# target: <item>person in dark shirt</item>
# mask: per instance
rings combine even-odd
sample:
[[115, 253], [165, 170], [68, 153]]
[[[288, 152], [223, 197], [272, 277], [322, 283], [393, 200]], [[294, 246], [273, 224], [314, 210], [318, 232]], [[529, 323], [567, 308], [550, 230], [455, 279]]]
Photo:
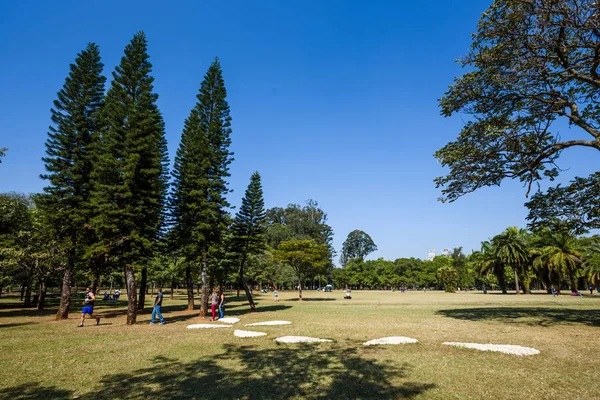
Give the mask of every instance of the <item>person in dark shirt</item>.
[[83, 304], [83, 308], [81, 314], [81, 319], [80, 323], [77, 327], [83, 327], [84, 325], [85, 315], [88, 314], [92, 318], [96, 318], [96, 325], [100, 325], [100, 317], [93, 315], [93, 309], [95, 300], [95, 296], [91, 288], [86, 288], [85, 298]]
[[154, 306], [152, 313], [150, 325], [155, 323], [155, 316], [158, 315], [160, 321], [160, 325], [164, 325], [165, 324], [164, 319], [161, 313], [161, 309], [163, 297], [162, 288], [159, 288], [158, 293], [155, 299]]

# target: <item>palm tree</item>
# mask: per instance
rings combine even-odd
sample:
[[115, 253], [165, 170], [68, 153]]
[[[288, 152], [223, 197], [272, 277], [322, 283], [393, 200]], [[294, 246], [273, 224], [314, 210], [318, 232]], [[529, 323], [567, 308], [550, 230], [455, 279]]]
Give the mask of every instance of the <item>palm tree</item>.
[[[495, 256], [504, 264], [511, 267], [514, 271], [516, 294], [520, 294], [518, 274], [520, 272], [524, 275], [527, 273], [526, 268], [529, 258], [529, 253], [527, 235], [527, 230], [516, 227], [509, 227], [502, 233], [495, 236], [492, 240]], [[526, 293], [530, 294], [530, 287], [526, 283], [525, 288]]]
[[473, 252], [471, 256], [475, 270], [477, 271], [480, 277], [491, 273], [495, 275], [502, 290], [502, 294], [507, 294], [505, 274], [504, 269], [504, 264], [495, 255], [494, 249], [490, 241], [485, 241], [481, 243], [481, 250]]
[[583, 262], [584, 272], [586, 276], [589, 281], [594, 287], [598, 287], [600, 284], [600, 243], [595, 242], [591, 244], [586, 250], [583, 256]]
[[557, 290], [560, 291], [560, 282], [564, 277], [568, 278], [572, 292], [577, 292], [577, 278], [581, 275], [582, 255], [581, 247], [576, 237], [566, 232], [557, 232], [546, 230], [540, 233], [541, 238], [538, 242], [538, 248], [532, 251], [534, 269], [548, 275], [550, 281], [555, 281], [558, 285]]

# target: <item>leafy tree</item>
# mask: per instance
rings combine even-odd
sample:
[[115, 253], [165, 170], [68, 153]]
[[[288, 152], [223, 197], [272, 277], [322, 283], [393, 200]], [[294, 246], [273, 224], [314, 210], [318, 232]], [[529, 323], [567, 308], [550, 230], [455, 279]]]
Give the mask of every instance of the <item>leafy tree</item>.
[[340, 259], [341, 266], [345, 266], [350, 259], [359, 258], [357, 259], [363, 260], [369, 254], [377, 250], [377, 247], [370, 236], [362, 230], [354, 230], [348, 234], [347, 238], [343, 244], [342, 253]]
[[9, 149], [5, 148], [0, 148], [0, 163], [2, 162], [2, 158], [5, 156], [6, 152]]
[[439, 268], [437, 272], [437, 276], [440, 283], [444, 288], [445, 291], [449, 293], [455, 293], [459, 282], [459, 273], [454, 267], [450, 266], [444, 266]]
[[480, 277], [491, 273], [496, 277], [503, 294], [507, 294], [505, 269], [504, 264], [497, 254], [491, 241], [485, 241], [481, 243], [481, 251], [476, 251], [471, 255], [471, 259], [474, 265], [475, 269], [478, 273]]
[[323, 244], [327, 245], [329, 253], [329, 258], [333, 259], [335, 252], [333, 248], [333, 229], [327, 223], [327, 214], [321, 209], [316, 201], [312, 200], [307, 200], [304, 208], [297, 204], [290, 204], [285, 208], [277, 207], [267, 210], [266, 214], [268, 226], [266, 234], [268, 246], [276, 250], [282, 241], [314, 239], [318, 244]]
[[[101, 240], [97, 246], [114, 261], [125, 273], [128, 301], [127, 324], [135, 324], [138, 309], [135, 270], [142, 263], [152, 258], [163, 225], [164, 207], [167, 185], [167, 171], [168, 161], [163, 119], [156, 103], [159, 96], [153, 92], [153, 81], [147, 48], [147, 40], [144, 32], [138, 32], [126, 47], [124, 55], [113, 73], [113, 80], [105, 99], [103, 121], [106, 127], [102, 134], [101, 146], [93, 176], [95, 181], [92, 202], [96, 212], [91, 225]], [[143, 294], [139, 300], [143, 306]], [[145, 288], [141, 288], [141, 294], [145, 293]]]
[[296, 240], [281, 242], [277, 251], [275, 251], [275, 259], [292, 267], [297, 277], [298, 281], [299, 299], [302, 300], [302, 283], [306, 277], [317, 274], [319, 270], [324, 268], [330, 262], [328, 249], [326, 244], [320, 244], [312, 239], [307, 240]]
[[53, 125], [49, 127], [48, 138], [46, 142], [46, 155], [43, 159], [47, 172], [41, 177], [49, 181], [49, 185], [44, 188], [44, 195], [40, 199], [40, 206], [47, 209], [45, 213], [56, 232], [59, 240], [64, 241], [68, 255], [63, 277], [60, 305], [55, 319], [67, 319], [70, 306], [70, 289], [74, 268], [83, 256], [84, 227], [89, 223], [90, 216], [89, 198], [91, 187], [90, 177], [93, 166], [93, 148], [98, 139], [101, 123], [100, 113], [103, 103], [105, 78], [102, 74], [103, 65], [100, 58], [99, 47], [91, 42], [77, 57], [74, 64], [70, 64], [70, 72], [51, 109], [51, 118]]
[[202, 298], [200, 316], [206, 315], [208, 298], [207, 261], [210, 246], [221, 242], [223, 235], [227, 228], [227, 214], [225, 210], [230, 206], [225, 196], [229, 191], [226, 180], [230, 175], [229, 168], [233, 153], [229, 151], [231, 130], [231, 121], [229, 105], [226, 100], [227, 94], [218, 57], [210, 66], [201, 84], [196, 103], [185, 123], [179, 148], [175, 160], [173, 175], [174, 179], [170, 205], [173, 225], [172, 234], [178, 247], [183, 249], [188, 261], [186, 268], [186, 278], [188, 289], [188, 309], [193, 309], [193, 282], [191, 278], [191, 264], [201, 260]]
[[234, 247], [240, 258], [239, 271], [239, 285], [243, 286], [245, 291], [252, 311], [255, 311], [255, 305], [249, 288], [244, 278], [244, 265], [249, 255], [257, 255], [264, 251], [266, 244], [265, 234], [266, 228], [266, 224], [263, 193], [260, 174], [256, 172], [251, 175], [250, 183], [246, 191], [239, 211], [236, 215], [233, 225], [234, 236], [233, 241]]
[[[513, 269], [515, 282], [516, 294], [520, 294], [518, 273], [524, 275], [526, 266], [529, 259], [529, 251], [527, 239], [527, 233], [524, 229], [520, 229], [516, 227], [509, 227], [502, 233], [496, 236], [491, 240], [496, 258], [501, 261], [504, 265], [509, 266]], [[525, 289], [527, 293], [531, 293], [529, 285], [525, 284]]]
[[583, 259], [584, 273], [589, 281], [596, 287], [600, 287], [600, 243], [596, 242], [597, 243], [591, 243], [585, 251]]
[[534, 268], [538, 271], [548, 271], [549, 281], [556, 283], [556, 288], [560, 293], [560, 282], [563, 277], [567, 277], [570, 283], [571, 291], [576, 293], [577, 289], [577, 279], [581, 274], [582, 254], [579, 242], [575, 237], [563, 232], [554, 232], [546, 230], [538, 233], [539, 237], [536, 248], [532, 250]]
[[568, 185], [564, 187], [560, 185], [554, 188], [549, 188], [546, 193], [540, 192], [535, 193], [526, 205], [529, 210], [528, 220], [530, 229], [537, 230], [547, 227], [557, 230], [565, 231], [577, 235], [585, 233], [592, 229], [600, 229], [600, 173], [597, 172], [586, 178], [576, 178]]
[[[585, 147], [600, 150], [600, 108], [597, 100], [600, 78], [598, 74], [600, 26], [596, 2], [584, 0], [550, 1], [495, 0], [488, 10], [482, 15], [469, 52], [461, 64], [470, 70], [456, 80], [439, 102], [444, 116], [462, 113], [473, 116], [465, 124], [457, 139], [436, 152], [435, 157], [450, 170], [447, 175], [435, 179], [437, 186], [442, 188], [442, 201], [452, 201], [481, 187], [499, 185], [505, 178], [518, 179], [531, 189], [532, 184], [544, 178], [554, 179], [560, 173], [555, 163], [563, 150], [574, 147]], [[531, 218], [534, 222], [545, 215], [550, 208], [568, 209], [573, 202], [568, 198], [578, 192], [580, 184], [576, 181], [570, 188], [537, 195], [529, 205], [532, 209]], [[555, 127], [562, 120], [575, 128], [571, 140], [563, 140]], [[556, 206], [545, 206], [557, 196], [564, 200]], [[587, 206], [584, 213], [592, 210]], [[535, 211], [539, 205], [543, 209]]]

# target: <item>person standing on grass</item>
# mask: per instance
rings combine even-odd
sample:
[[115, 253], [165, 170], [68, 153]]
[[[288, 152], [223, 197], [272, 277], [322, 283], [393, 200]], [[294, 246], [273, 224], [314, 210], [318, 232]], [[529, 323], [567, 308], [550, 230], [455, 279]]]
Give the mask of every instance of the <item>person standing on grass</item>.
[[222, 289], [219, 293], [220, 300], [219, 307], [219, 319], [225, 318], [224, 317], [224, 303], [225, 299], [224, 292]]
[[86, 288], [85, 297], [83, 304], [83, 308], [81, 314], [81, 319], [80, 324], [76, 327], [83, 327], [84, 325], [85, 315], [88, 314], [92, 318], [96, 318], [96, 325], [100, 325], [100, 317], [93, 315], [93, 309], [95, 300], [95, 296], [90, 287]]
[[276, 288], [274, 291], [274, 298], [275, 302], [278, 302], [278, 292]]
[[213, 289], [213, 292], [211, 298], [211, 305], [212, 317], [212, 321], [215, 321], [216, 310], [218, 303], [218, 298], [217, 294], [216, 289]]
[[154, 306], [151, 317], [151, 321], [150, 324], [154, 324], [155, 322], [155, 317], [157, 314], [160, 321], [160, 325], [164, 325], [165, 324], [164, 319], [161, 313], [161, 309], [163, 297], [162, 288], [159, 288], [157, 295], [155, 299]]

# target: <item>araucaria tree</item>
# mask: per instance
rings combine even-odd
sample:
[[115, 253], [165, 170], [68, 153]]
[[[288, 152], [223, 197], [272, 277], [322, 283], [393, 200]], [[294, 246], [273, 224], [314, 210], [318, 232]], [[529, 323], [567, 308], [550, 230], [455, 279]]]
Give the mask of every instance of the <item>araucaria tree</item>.
[[362, 230], [354, 230], [348, 234], [347, 238], [343, 244], [342, 253], [340, 257], [340, 264], [345, 267], [348, 261], [352, 259], [358, 259], [364, 262], [364, 258], [369, 254], [377, 250], [377, 247], [370, 236]]
[[296, 275], [299, 293], [299, 299], [302, 300], [302, 284], [305, 278], [309, 276], [313, 276], [318, 274], [330, 263], [329, 254], [329, 250], [326, 244], [317, 244], [315, 240], [296, 240], [281, 242], [278, 248], [275, 252], [275, 259], [292, 267]]
[[52, 126], [50, 126], [46, 146], [46, 155], [43, 159], [47, 173], [41, 177], [50, 182], [44, 189], [44, 194], [40, 199], [40, 203], [59, 238], [66, 245], [67, 261], [63, 276], [61, 297], [56, 319], [67, 319], [70, 306], [70, 288], [73, 272], [82, 257], [82, 237], [90, 217], [89, 199], [91, 186], [90, 177], [93, 165], [92, 160], [92, 149], [97, 140], [101, 126], [100, 112], [103, 104], [105, 77], [101, 75], [103, 67], [97, 45], [90, 43], [77, 57], [74, 64], [70, 65], [70, 72], [51, 109]]
[[239, 211], [236, 215], [233, 225], [233, 244], [235, 252], [239, 258], [239, 280], [238, 284], [243, 286], [245, 291], [252, 311], [255, 311], [255, 305], [250, 291], [244, 277], [244, 268], [248, 255], [256, 255], [262, 252], [266, 247], [266, 240], [265, 236], [266, 226], [263, 192], [259, 172], [254, 172], [251, 177], [250, 183], [246, 191]]
[[214, 60], [204, 78], [197, 96], [197, 102], [185, 122], [180, 145], [176, 156], [173, 174], [174, 179], [171, 200], [172, 229], [171, 233], [174, 243], [185, 249], [184, 253], [187, 259], [186, 278], [188, 289], [188, 308], [193, 310], [193, 282], [191, 276], [191, 266], [201, 262], [202, 295], [200, 316], [206, 315], [208, 298], [207, 263], [209, 247], [220, 243], [227, 228], [227, 208], [231, 207], [225, 196], [229, 192], [226, 179], [230, 176], [229, 165], [233, 160], [233, 153], [229, 151], [231, 130], [231, 119], [221, 67], [218, 59]]
[[153, 92], [153, 81], [147, 48], [147, 40], [144, 32], [138, 32], [126, 47], [124, 55], [113, 73], [113, 80], [105, 99], [105, 106], [102, 114], [105, 127], [102, 133], [94, 174], [94, 186], [92, 201], [96, 213], [92, 221], [92, 227], [100, 239], [98, 246], [110, 259], [124, 271], [128, 298], [127, 324], [135, 324], [137, 309], [135, 269], [151, 258], [163, 226], [164, 206], [168, 182], [168, 160], [163, 118], [156, 104], [158, 95]]
[[[471, 115], [456, 140], [437, 151], [435, 155], [443, 166], [449, 167], [448, 175], [436, 178], [437, 186], [442, 188], [442, 200], [452, 201], [481, 187], [499, 185], [504, 178], [518, 179], [531, 189], [532, 184], [544, 178], [554, 179], [560, 173], [555, 163], [563, 150], [574, 147], [583, 147], [600, 150], [600, 107], [598, 101], [600, 86], [600, 20], [597, 3], [590, 0], [545, 1], [537, 0], [496, 0], [481, 17], [469, 54], [461, 62], [469, 71], [455, 81], [440, 101], [443, 115], [450, 116], [458, 113]], [[581, 178], [569, 190], [550, 193], [552, 208], [571, 207], [569, 198], [590, 187], [595, 188], [595, 198], [600, 194], [597, 183], [586, 184], [587, 179]], [[548, 205], [541, 192], [536, 201], [529, 204], [531, 211], [530, 218], [534, 224], [548, 212], [536, 213], [536, 209]], [[561, 121], [570, 125], [574, 129], [568, 140], [560, 137], [555, 124]], [[588, 219], [598, 222], [596, 207], [588, 207], [583, 211], [593, 213]]]

